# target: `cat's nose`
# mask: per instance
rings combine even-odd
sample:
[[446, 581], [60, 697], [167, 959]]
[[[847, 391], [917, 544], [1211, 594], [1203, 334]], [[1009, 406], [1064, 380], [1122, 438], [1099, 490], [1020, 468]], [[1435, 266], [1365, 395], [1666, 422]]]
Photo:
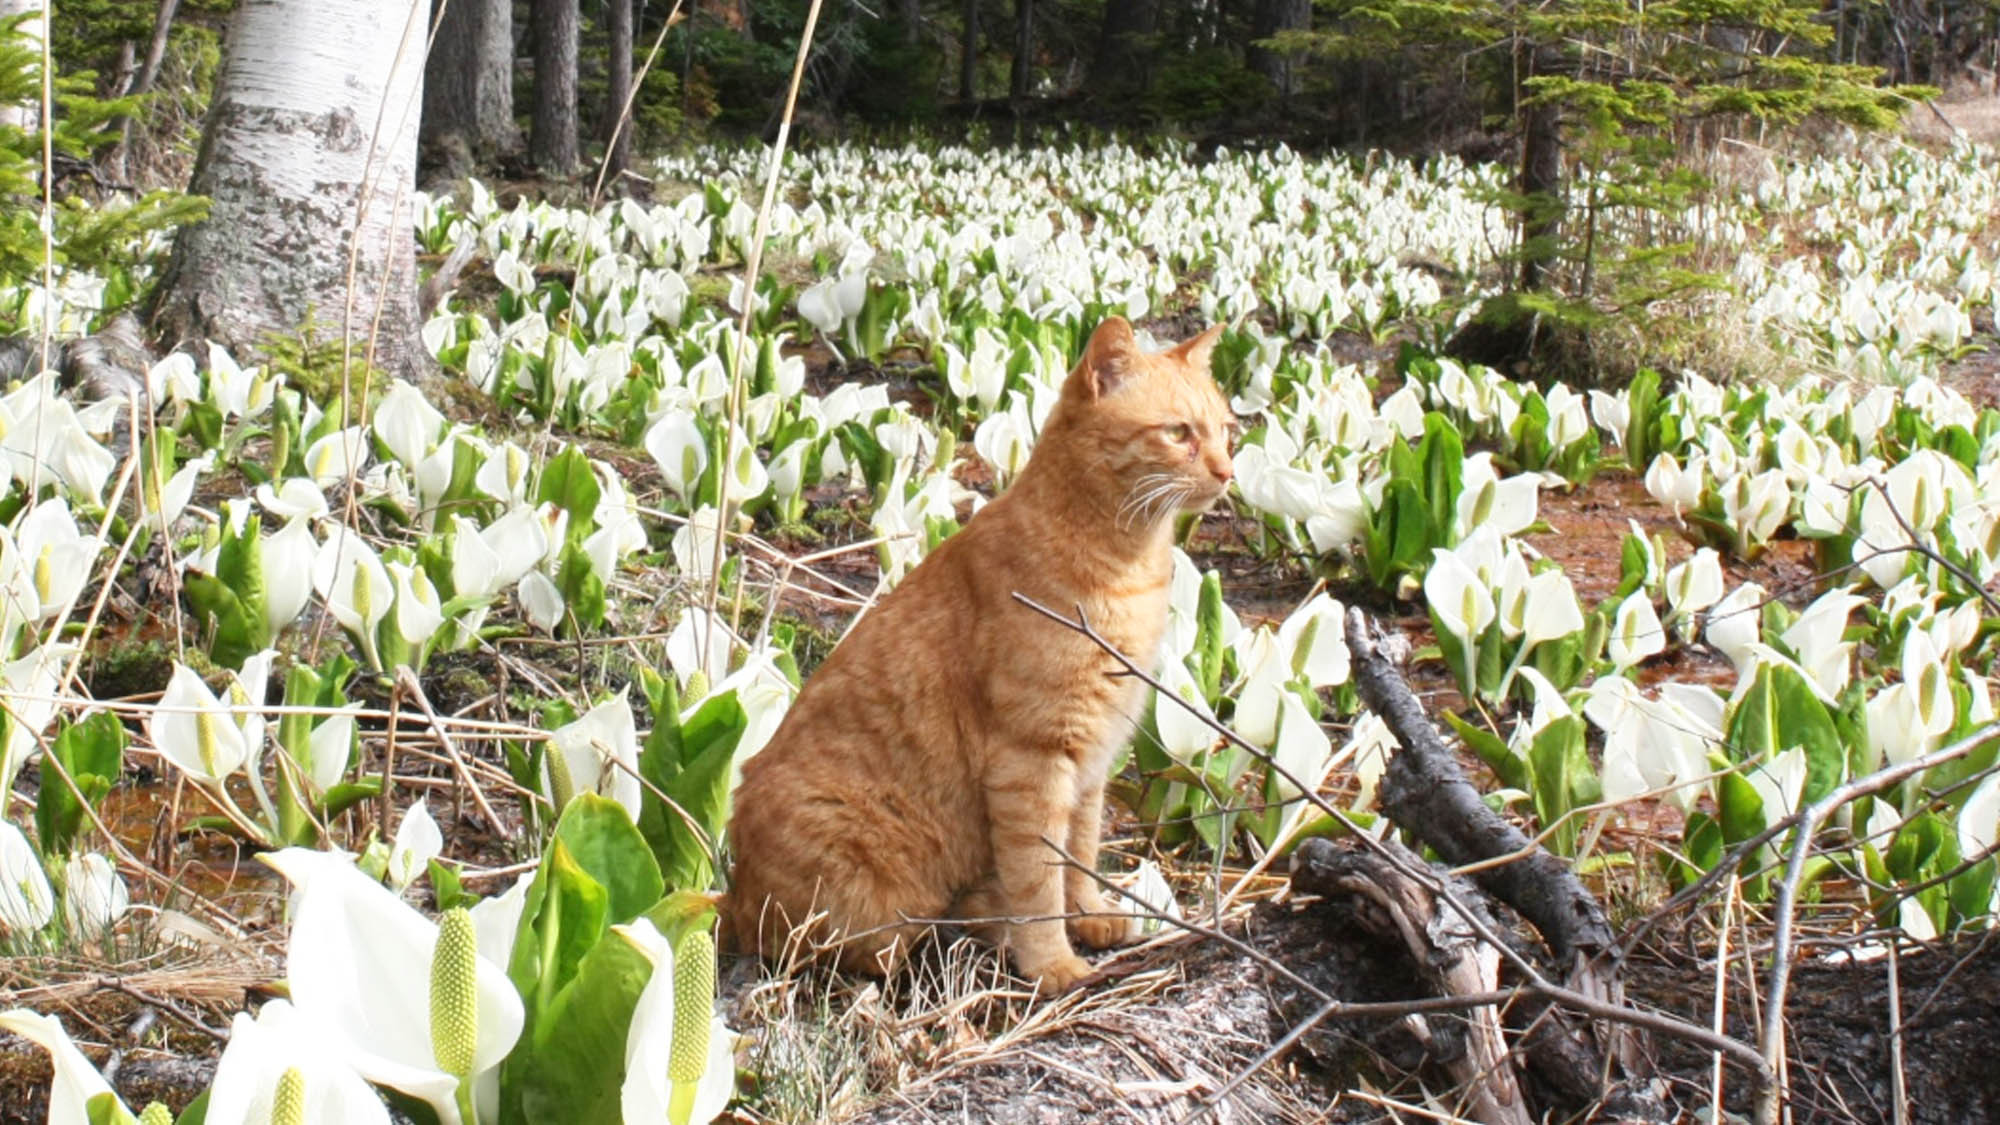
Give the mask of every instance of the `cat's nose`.
[[1233, 461], [1227, 457], [1216, 457], [1210, 459], [1209, 470], [1220, 484], [1225, 485], [1229, 484], [1233, 478]]

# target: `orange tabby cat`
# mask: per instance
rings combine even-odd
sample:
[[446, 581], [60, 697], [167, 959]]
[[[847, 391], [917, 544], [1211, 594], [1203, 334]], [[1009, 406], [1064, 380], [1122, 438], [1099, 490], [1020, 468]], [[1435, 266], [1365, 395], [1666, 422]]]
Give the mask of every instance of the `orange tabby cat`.
[[1102, 635], [1124, 652], [1149, 661], [1156, 651], [1167, 611], [1174, 515], [1210, 506], [1231, 480], [1228, 406], [1206, 369], [1219, 326], [1161, 354], [1142, 353], [1126, 320], [1113, 317], [1094, 332], [1016, 483], [937, 549], [852, 629], [804, 688], [769, 745], [745, 764], [730, 826], [736, 860], [726, 910], [735, 941], [777, 956], [798, 925], [812, 941], [838, 941], [844, 968], [881, 973], [923, 933], [918, 919], [986, 920], [980, 930], [1008, 949], [1018, 971], [1053, 994], [1090, 972], [1069, 941], [1103, 949], [1123, 940], [1125, 918], [1108, 914], [1095, 881], [1107, 760], [1128, 737], [1145, 690], [1096, 645], [1013, 600], [1016, 591], [1068, 614], [1079, 605]]

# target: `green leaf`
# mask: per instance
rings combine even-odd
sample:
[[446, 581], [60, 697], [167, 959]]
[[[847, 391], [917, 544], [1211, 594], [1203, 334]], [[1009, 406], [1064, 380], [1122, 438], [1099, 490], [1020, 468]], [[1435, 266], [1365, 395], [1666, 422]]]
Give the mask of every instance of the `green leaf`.
[[1488, 730], [1468, 722], [1455, 713], [1447, 710], [1443, 712], [1447, 722], [1462, 741], [1478, 755], [1494, 772], [1503, 787], [1528, 791], [1534, 788], [1532, 767], [1529, 761], [1514, 753], [1504, 740]]
[[1795, 747], [1805, 748], [1808, 770], [1800, 805], [1810, 804], [1841, 782], [1845, 773], [1847, 752], [1830, 713], [1801, 674], [1789, 664], [1767, 662], [1759, 667], [1751, 686], [1731, 712], [1725, 728], [1726, 743], [1737, 761], [1766, 760]]
[[510, 978], [523, 997], [526, 1016], [524, 1035], [531, 1032], [563, 986], [574, 976], [578, 965], [607, 930], [608, 895], [604, 886], [583, 869], [560, 836], [556, 836], [545, 851], [523, 909], [508, 970]]
[[572, 539], [563, 549], [556, 583], [578, 632], [587, 632], [600, 626], [604, 621], [607, 609], [604, 580], [596, 573], [587, 553], [578, 541]]
[[1669, 876], [1676, 887], [1684, 887], [1692, 883], [1720, 862], [1723, 852], [1722, 832], [1718, 823], [1700, 811], [1691, 811], [1686, 818], [1681, 857], [1666, 852], [1666, 864]]
[[[251, 514], [245, 518], [242, 531], [237, 533], [226, 519], [223, 523], [217, 558], [216, 577], [229, 586], [257, 627], [254, 637], [259, 650], [268, 643], [268, 630], [263, 627], [265, 619], [266, 589], [262, 572], [261, 523], [259, 515]], [[226, 666], [240, 667], [241, 661], [224, 661]]]
[[[1573, 715], [1552, 721], [1533, 737], [1528, 756], [1533, 765], [1533, 795], [1537, 816], [1544, 828], [1554, 825], [1573, 809], [1594, 803], [1601, 795], [1601, 788], [1585, 749], [1585, 732], [1582, 720]], [[1573, 855], [1582, 825], [1573, 819], [1562, 822], [1549, 838], [1550, 849], [1560, 855]]]
[[651, 784], [642, 798], [640, 828], [654, 855], [666, 886], [679, 890], [702, 890], [712, 883], [714, 850], [726, 819], [734, 753], [748, 724], [747, 714], [731, 690], [709, 698], [684, 725], [671, 726], [657, 721], [640, 758], [640, 775]]
[[445, 864], [433, 856], [427, 863], [427, 870], [434, 895], [436, 908], [441, 912], [460, 906], [470, 907], [478, 897], [465, 891], [456, 864]]
[[[122, 773], [122, 755], [127, 741], [123, 724], [110, 712], [99, 712], [62, 730], [50, 747], [50, 753], [90, 806], [98, 804]], [[45, 770], [35, 809], [37, 839], [45, 860], [68, 853], [82, 823], [85, 806], [60, 778]]]
[[595, 512], [601, 496], [601, 487], [587, 456], [576, 446], [570, 445], [546, 464], [540, 479], [537, 496], [538, 502], [555, 504], [569, 513], [567, 535], [570, 542], [579, 543], [595, 529]]
[[582, 1122], [617, 1122], [620, 1118], [620, 1098], [627, 1036], [635, 1006], [654, 969], [652, 963], [626, 940], [609, 930], [581, 957], [572, 980], [556, 994], [534, 1025], [532, 1037], [525, 1034], [502, 1067], [503, 1122], [575, 1121]]
[[120, 1102], [114, 1093], [107, 1091], [90, 1097], [86, 1102], [86, 1110], [88, 1125], [135, 1125], [136, 1119]]
[[382, 780], [379, 775], [357, 778], [354, 782], [338, 784], [329, 788], [323, 797], [320, 806], [323, 818], [336, 816], [361, 803], [379, 796], [382, 788]]
[[185, 576], [183, 587], [199, 621], [210, 635], [209, 654], [215, 664], [227, 667], [240, 667], [244, 660], [264, 648], [265, 621], [261, 609], [253, 613], [234, 589], [220, 577], [190, 570]]
[[1767, 826], [1761, 797], [1753, 786], [1738, 772], [1728, 772], [1718, 777], [1718, 811], [1724, 844], [1733, 846], [1762, 832]]
[[1197, 681], [1206, 700], [1214, 702], [1220, 694], [1224, 649], [1224, 606], [1219, 573], [1211, 570], [1203, 574], [1197, 607], [1197, 634], [1195, 650], [1199, 658]]
[[573, 798], [558, 820], [554, 837], [563, 843], [579, 868], [606, 890], [610, 922], [628, 922], [660, 899], [664, 889], [658, 866], [642, 836], [622, 806], [610, 799], [587, 791]]
[[[1462, 440], [1455, 426], [1441, 413], [1431, 412], [1425, 415], [1425, 434], [1417, 450], [1417, 458], [1423, 466], [1423, 491], [1432, 525], [1441, 540], [1448, 540], [1456, 523], [1456, 506], [1462, 486], [1462, 476], [1465, 459]], [[1441, 541], [1435, 545], [1449, 545]]]
[[1959, 919], [1970, 920], [1986, 916], [1991, 910], [1992, 894], [1996, 878], [1996, 862], [1991, 856], [1950, 880], [1947, 886], [1952, 910]]
[[1377, 586], [1387, 586], [1396, 575], [1408, 572], [1419, 572], [1428, 566], [1430, 549], [1441, 544], [1440, 532], [1415, 482], [1401, 478], [1390, 480], [1385, 488], [1381, 506], [1373, 513], [1365, 536], [1364, 549], [1371, 579]]
[[1947, 846], [1947, 842], [1955, 835], [1947, 824], [1933, 813], [1923, 812], [1909, 818], [1899, 828], [1890, 847], [1883, 858], [1886, 868], [1897, 882], [1915, 882], [1937, 865], [1936, 860]]

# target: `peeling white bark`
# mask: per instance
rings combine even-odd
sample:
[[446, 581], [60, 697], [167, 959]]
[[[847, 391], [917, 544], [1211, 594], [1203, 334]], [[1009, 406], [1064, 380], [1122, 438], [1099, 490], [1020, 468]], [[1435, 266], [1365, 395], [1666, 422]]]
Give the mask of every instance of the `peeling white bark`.
[[419, 0], [242, 0], [236, 11], [191, 190], [213, 200], [209, 220], [180, 231], [167, 278], [162, 312], [183, 332], [212, 335], [236, 346], [254, 348], [269, 335], [294, 336], [309, 324], [316, 342], [350, 340], [356, 358], [366, 355], [373, 334], [376, 364], [398, 374], [414, 373], [422, 355], [416, 341], [414, 242], [409, 197], [413, 190], [429, 2]]

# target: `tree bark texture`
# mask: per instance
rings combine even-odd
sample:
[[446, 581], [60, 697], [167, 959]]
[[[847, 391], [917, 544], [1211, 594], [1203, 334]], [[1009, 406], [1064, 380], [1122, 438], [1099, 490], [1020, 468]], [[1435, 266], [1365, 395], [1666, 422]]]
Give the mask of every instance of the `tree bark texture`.
[[1522, 914], [1540, 933], [1564, 966], [1613, 947], [1614, 934], [1600, 904], [1563, 861], [1531, 845], [1526, 836], [1485, 804], [1399, 672], [1370, 633], [1366, 617], [1358, 610], [1350, 610], [1346, 633], [1354, 663], [1356, 687], [1368, 708], [1384, 720], [1402, 748], [1388, 762], [1380, 791], [1382, 806], [1393, 822], [1413, 833], [1453, 867], [1525, 851], [1524, 858], [1482, 870], [1475, 878], [1484, 889]]
[[609, 62], [608, 72], [609, 86], [601, 124], [601, 138], [606, 145], [604, 182], [616, 191], [620, 179], [631, 163], [632, 123], [623, 121], [625, 107], [632, 93], [633, 79], [633, 0], [608, 0]]
[[206, 336], [252, 352], [269, 336], [290, 336], [309, 329], [316, 340], [346, 339], [363, 358], [373, 335], [375, 363], [397, 375], [415, 374], [427, 368], [417, 334], [414, 241], [411, 210], [429, 5], [421, 0], [243, 0], [237, 8], [190, 189], [213, 200], [208, 220], [181, 228], [156, 302], [155, 317], [184, 338]]
[[1282, 31], [1310, 29], [1311, 24], [1312, 0], [1255, 0], [1252, 24], [1252, 44], [1246, 54], [1250, 69], [1268, 79], [1284, 101], [1297, 92], [1296, 71], [1300, 61], [1300, 54], [1255, 45], [1257, 41], [1268, 39]]
[[1160, 11], [1158, 0], [1108, 0], [1089, 81], [1091, 88], [1102, 93], [1137, 93], [1145, 88], [1154, 38], [1157, 33]]
[[[1348, 895], [1372, 906], [1357, 913], [1386, 942], [1402, 942], [1439, 996], [1473, 996], [1499, 989], [1500, 952], [1482, 941], [1470, 923], [1407, 871], [1425, 871], [1422, 859], [1390, 842], [1383, 847], [1400, 852], [1401, 868], [1376, 854], [1356, 848], [1343, 850], [1324, 839], [1310, 839], [1293, 855], [1293, 886], [1321, 896]], [[1500, 1013], [1488, 1004], [1464, 1013], [1465, 1050], [1445, 1062], [1469, 1105], [1461, 1112], [1484, 1125], [1528, 1125], [1531, 1121], [1514, 1069]], [[1454, 888], [1461, 905], [1480, 912], [1489, 929], [1496, 930], [1476, 889], [1461, 885]]]
[[580, 161], [578, 132], [577, 75], [580, 14], [578, 0], [533, 0], [531, 9], [534, 44], [534, 105], [530, 143], [530, 159], [545, 172], [565, 177], [576, 169]]
[[[1518, 188], [1527, 201], [1521, 217], [1521, 238], [1520, 289], [1526, 293], [1542, 290], [1548, 271], [1555, 258], [1553, 243], [1563, 216], [1561, 116], [1559, 107], [1548, 101], [1525, 107], [1522, 111], [1522, 143]], [[1529, 51], [1529, 77], [1554, 73], [1560, 62], [1552, 48], [1537, 48]]]
[[1029, 95], [1033, 58], [1033, 0], [1015, 0], [1015, 21], [1014, 50], [1010, 75], [1010, 97], [1017, 101], [1025, 99]]
[[439, 21], [426, 66], [424, 108], [420, 139], [427, 145], [460, 145], [482, 158], [514, 150], [521, 142], [513, 116], [513, 16], [511, 0], [441, 0], [442, 14], [433, 7], [433, 18]]
[[961, 102], [971, 103], [976, 97], [976, 68], [979, 27], [979, 0], [964, 0], [960, 58], [958, 95]]

